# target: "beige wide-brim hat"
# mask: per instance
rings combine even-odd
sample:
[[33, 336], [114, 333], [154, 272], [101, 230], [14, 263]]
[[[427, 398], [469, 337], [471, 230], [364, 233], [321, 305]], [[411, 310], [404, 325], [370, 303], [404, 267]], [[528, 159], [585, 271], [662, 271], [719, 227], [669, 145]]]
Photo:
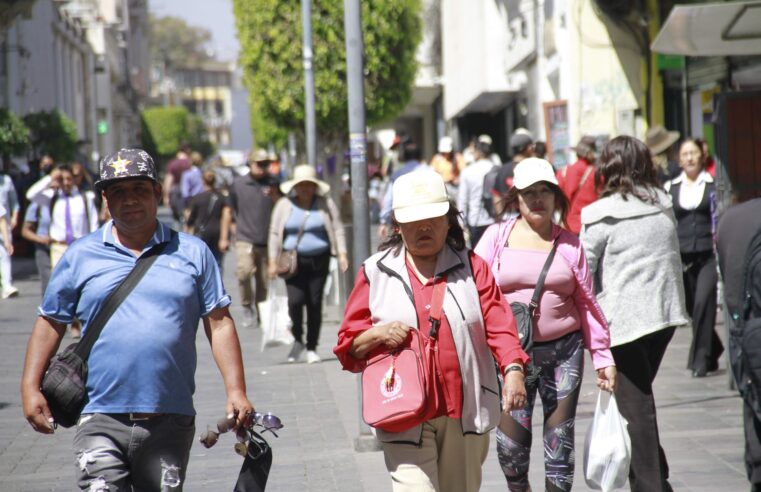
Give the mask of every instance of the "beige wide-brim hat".
[[659, 124], [649, 129], [646, 135], [646, 144], [652, 154], [657, 155], [665, 151], [675, 143], [680, 137], [680, 133], [676, 131], [669, 131]]
[[443, 216], [449, 211], [450, 205], [444, 181], [438, 173], [428, 170], [416, 170], [398, 177], [393, 184], [392, 197], [392, 206], [395, 220], [401, 224]]
[[284, 182], [279, 186], [283, 194], [287, 194], [298, 184], [304, 182], [313, 182], [317, 187], [317, 194], [321, 196], [327, 194], [330, 190], [330, 185], [323, 181], [318, 179], [316, 171], [313, 167], [307, 164], [295, 166], [293, 174], [293, 178]]
[[513, 185], [519, 190], [525, 189], [538, 182], [544, 181], [558, 186], [558, 183], [553, 166], [547, 160], [539, 158], [532, 157], [521, 160], [515, 167], [514, 170]]

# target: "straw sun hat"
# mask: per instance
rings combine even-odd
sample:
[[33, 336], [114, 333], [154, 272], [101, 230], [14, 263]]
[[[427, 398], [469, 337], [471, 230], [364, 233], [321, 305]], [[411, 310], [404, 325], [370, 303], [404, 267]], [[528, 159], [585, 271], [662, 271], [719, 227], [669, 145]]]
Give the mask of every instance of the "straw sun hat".
[[330, 190], [330, 185], [323, 181], [318, 179], [316, 171], [313, 167], [307, 164], [302, 164], [294, 167], [293, 178], [284, 182], [280, 185], [280, 189], [284, 194], [288, 194], [297, 184], [304, 182], [313, 182], [317, 187], [317, 194], [321, 196], [327, 194]]

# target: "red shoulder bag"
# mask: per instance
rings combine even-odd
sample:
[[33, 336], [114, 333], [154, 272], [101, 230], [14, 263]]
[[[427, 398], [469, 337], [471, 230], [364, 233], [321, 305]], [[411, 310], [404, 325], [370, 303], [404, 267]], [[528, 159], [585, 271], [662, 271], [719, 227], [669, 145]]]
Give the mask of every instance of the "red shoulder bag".
[[362, 411], [363, 419], [368, 425], [389, 432], [401, 432], [421, 423], [421, 419], [425, 414], [428, 407], [430, 390], [434, 382], [437, 361], [436, 352], [437, 333], [441, 320], [443, 301], [446, 289], [446, 278], [435, 279], [429, 317], [430, 325], [429, 335], [425, 336], [415, 329], [410, 330], [409, 343], [403, 347], [380, 354], [370, 359], [362, 373]]

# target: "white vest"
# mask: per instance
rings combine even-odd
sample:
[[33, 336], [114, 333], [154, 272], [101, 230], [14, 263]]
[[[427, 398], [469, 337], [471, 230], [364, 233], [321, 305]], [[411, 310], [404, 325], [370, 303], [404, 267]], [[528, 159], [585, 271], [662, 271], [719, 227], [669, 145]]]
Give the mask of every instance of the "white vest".
[[[451, 328], [461, 372], [463, 401], [461, 422], [464, 433], [485, 434], [498, 425], [500, 419], [499, 386], [495, 362], [487, 342], [479, 296], [473, 277], [467, 250], [457, 251], [445, 244], [437, 259], [436, 276], [447, 275], [447, 292], [444, 298], [443, 311]], [[366, 260], [364, 266], [370, 288], [369, 303], [373, 326], [398, 321], [428, 333], [428, 327], [419, 327], [410, 280], [405, 262], [405, 250], [403, 246], [397, 256], [391, 250], [379, 252]], [[422, 424], [403, 432], [392, 433], [376, 429], [378, 439], [384, 442], [404, 442], [420, 444], [422, 436]]]

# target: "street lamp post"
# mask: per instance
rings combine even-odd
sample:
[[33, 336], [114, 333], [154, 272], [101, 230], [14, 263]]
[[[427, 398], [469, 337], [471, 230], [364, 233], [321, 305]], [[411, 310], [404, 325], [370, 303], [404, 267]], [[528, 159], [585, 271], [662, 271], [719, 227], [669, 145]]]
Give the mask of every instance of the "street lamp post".
[[303, 60], [305, 84], [305, 128], [307, 159], [307, 163], [312, 166], [316, 166], [316, 147], [315, 97], [314, 76], [312, 63], [313, 59], [312, 38], [311, 7], [311, 0], [301, 0], [302, 12], [303, 38]]
[[[362, 263], [370, 254], [369, 208], [368, 197], [368, 179], [366, 159], [366, 134], [363, 69], [363, 43], [361, 23], [360, 0], [344, 0], [344, 13], [347, 71], [349, 132], [349, 143], [351, 163], [351, 183], [353, 214], [353, 222], [352, 279]], [[372, 451], [379, 450], [379, 445], [370, 428], [363, 420], [361, 414], [361, 404], [359, 404], [359, 435], [355, 440], [355, 450], [360, 451]], [[357, 377], [360, 396], [361, 394], [361, 379]]]

